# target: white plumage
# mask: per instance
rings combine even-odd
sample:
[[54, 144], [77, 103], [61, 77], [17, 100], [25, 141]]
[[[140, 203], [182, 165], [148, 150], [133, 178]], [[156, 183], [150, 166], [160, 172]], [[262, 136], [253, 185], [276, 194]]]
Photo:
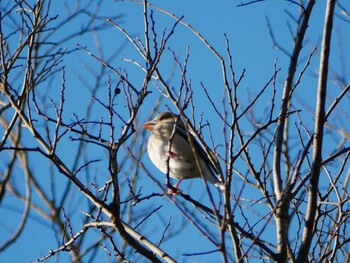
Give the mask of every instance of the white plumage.
[[219, 181], [214, 174], [214, 167], [202, 148], [200, 146], [193, 136], [191, 140], [194, 144], [198, 160], [200, 165], [200, 170], [196, 163], [196, 159], [187, 136], [184, 124], [179, 117], [169, 112], [164, 112], [159, 114], [151, 121], [144, 124], [144, 128], [152, 132], [148, 142], [147, 148], [149, 157], [153, 163], [159, 170], [165, 174], [168, 172], [167, 161], [169, 158], [169, 176], [176, 179], [180, 180], [175, 187], [179, 185], [182, 180], [192, 178], [201, 178], [201, 171], [205, 179], [223, 191], [224, 189], [224, 184]]

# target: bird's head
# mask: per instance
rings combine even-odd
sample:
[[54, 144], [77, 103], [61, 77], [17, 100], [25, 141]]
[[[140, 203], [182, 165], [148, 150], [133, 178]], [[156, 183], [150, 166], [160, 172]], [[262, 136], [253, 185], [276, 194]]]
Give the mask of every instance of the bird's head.
[[156, 127], [159, 127], [165, 125], [170, 125], [168, 124], [174, 125], [177, 121], [177, 125], [181, 125], [182, 123], [178, 116], [170, 112], [164, 112], [160, 113], [152, 120], [148, 122], [147, 122], [143, 125], [144, 129], [151, 131]]

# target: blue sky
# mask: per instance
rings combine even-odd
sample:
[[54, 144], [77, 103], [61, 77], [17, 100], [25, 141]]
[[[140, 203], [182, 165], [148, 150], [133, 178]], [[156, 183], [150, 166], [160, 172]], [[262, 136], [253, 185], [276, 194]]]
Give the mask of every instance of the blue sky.
[[[288, 23], [294, 25], [286, 11], [295, 16], [299, 13], [299, 7], [286, 1], [276, 0], [266, 1], [242, 7], [236, 7], [240, 3], [249, 1], [187, 1], [183, 0], [169, 1], [152, 1], [151, 3], [180, 17], [194, 28], [223, 56], [227, 58], [224, 34], [228, 36], [236, 78], [243, 70], [247, 70], [238, 91], [242, 103], [246, 105], [264, 86], [273, 74], [275, 60], [281, 70], [277, 77], [277, 97], [281, 95], [284, 80], [288, 70], [288, 57], [273, 46], [267, 25], [268, 18], [278, 43], [291, 53], [292, 47], [292, 37], [289, 31]], [[180, 24], [167, 45], [182, 62], [185, 58], [187, 48], [190, 53], [188, 67], [188, 74], [195, 92], [196, 114], [204, 113], [204, 117], [215, 125], [215, 116], [212, 110], [208, 110], [208, 103], [201, 89], [201, 82], [206, 86], [214, 101], [220, 101], [224, 93], [220, 63], [198, 38], [187, 28]], [[67, 121], [73, 119], [73, 112], [83, 118], [91, 95], [88, 90], [93, 87], [95, 80], [91, 72], [99, 70], [100, 64], [80, 49], [64, 58], [66, 77], [66, 108], [65, 117]], [[28, 262], [48, 254], [49, 249], [55, 249], [58, 245], [59, 237], [53, 238], [50, 223], [42, 219], [33, 212], [21, 238], [12, 246], [0, 254], [0, 262]], [[311, 120], [314, 106], [317, 81], [315, 74], [318, 70], [320, 46], [325, 8], [325, 1], [317, 1], [309, 25], [308, 33], [301, 56], [306, 59], [313, 48], [317, 46], [317, 50], [298, 90], [298, 96], [308, 102], [311, 112], [305, 118]], [[203, 256], [183, 257], [182, 253], [201, 252], [213, 249], [192, 226], [188, 225], [182, 235], [180, 244], [164, 243], [163, 247], [182, 262], [219, 262], [218, 254], [208, 254], [203, 261]], [[100, 5], [101, 12], [105, 17], [118, 14], [123, 15], [117, 22], [134, 37], [139, 36], [143, 41], [143, 6], [133, 2], [108, 1]], [[336, 34], [332, 43], [331, 64], [332, 69], [339, 72], [341, 68], [340, 56], [344, 57], [344, 61], [349, 61], [349, 50], [339, 48], [339, 39], [345, 43], [350, 41], [350, 23], [346, 23], [337, 18], [334, 28]], [[141, 86], [144, 75], [138, 67], [122, 58], [140, 61], [140, 57], [129, 42], [112, 63], [113, 67], [125, 69], [134, 86]], [[155, 206], [163, 206], [153, 221], [148, 221], [146, 236], [154, 234], [159, 235], [159, 222], [165, 224], [170, 217], [177, 221], [179, 213], [167, 199], [163, 197], [153, 200]], [[60, 193], [67, 183], [66, 179], [56, 172], [55, 178], [50, 178], [50, 163], [34, 153], [31, 165], [34, 171], [43, 175], [40, 184], [48, 184], [52, 179], [57, 185], [56, 198], [61, 198]], [[9, 222], [18, 221], [23, 206], [10, 197], [7, 202], [0, 207], [1, 214], [5, 215], [0, 222], [0, 242], [4, 241], [1, 236], [12, 231]], [[125, 36], [114, 27], [96, 34], [103, 49], [104, 56], [108, 57], [125, 42]], [[89, 176], [79, 175], [89, 186], [94, 177], [94, 169], [98, 169], [102, 178], [101, 182], [108, 177], [106, 152], [101, 151], [93, 152], [89, 151], [89, 159], [97, 158], [102, 160], [97, 168], [91, 169]], [[67, 49], [75, 49], [78, 44], [93, 52], [97, 52], [95, 35], [86, 34], [67, 43]], [[145, 101], [136, 124], [137, 129], [144, 122], [159, 96], [154, 86], [152, 93]], [[165, 28], [168, 33], [176, 20], [154, 9], [158, 37]], [[64, 143], [58, 150], [64, 161], [69, 162], [76, 153], [76, 145], [64, 137]], [[85, 210], [87, 201], [77, 192], [70, 197], [73, 201], [67, 204], [67, 211]], [[201, 181], [195, 180], [182, 183], [184, 191], [190, 189], [193, 196], [207, 201], [201, 190]], [[159, 64], [161, 72], [170, 77], [173, 64], [171, 53], [167, 51]], [[74, 23], [57, 32], [56, 38], [59, 39], [81, 26], [87, 17], [83, 16]], [[53, 24], [65, 20], [65, 8], [60, 0], [52, 3], [52, 15], [59, 14], [58, 19]], [[56, 102], [60, 92], [60, 73], [51, 82], [49, 96]], [[158, 190], [148, 178], [141, 178], [140, 183], [146, 195]], [[142, 160], [146, 166], [158, 180], [162, 181], [163, 176], [151, 163], [146, 154]], [[257, 118], [264, 119], [266, 104], [270, 97], [270, 92], [265, 99], [258, 103]], [[73, 215], [74, 231], [79, 230], [81, 219], [85, 217], [80, 213]], [[96, 120], [105, 115], [97, 104], [91, 117]], [[181, 80], [177, 73], [171, 79], [170, 85], [177, 88]], [[273, 225], [269, 225], [265, 233], [274, 242]], [[175, 110], [169, 101], [163, 100], [161, 110], [168, 108]], [[94, 262], [107, 262], [107, 256], [101, 253]], [[104, 98], [108, 92], [102, 89], [97, 93], [97, 97]], [[56, 260], [63, 263], [70, 258], [63, 254]], [[112, 84], [118, 83], [117, 77], [110, 72]], [[242, 196], [246, 198], [256, 198], [244, 190]], [[222, 134], [220, 129], [213, 136], [219, 141]], [[48, 87], [44, 84], [37, 92], [46, 92]], [[240, 190], [241, 182], [236, 178], [236, 190]], [[335, 86], [330, 91], [331, 95], [339, 93]], [[245, 127], [248, 133], [253, 131], [248, 122]], [[88, 235], [91, 239], [99, 235], [93, 231]], [[181, 221], [174, 222], [175, 229], [181, 226]], [[125, 111], [121, 99], [119, 111]], [[345, 83], [350, 76], [346, 68]], [[29, 140], [29, 145], [35, 146], [35, 141]], [[304, 66], [305, 60], [299, 66], [299, 71]], [[33, 196], [33, 200], [40, 200], [39, 196]], [[193, 243], [199, 244], [197, 248], [193, 249]], [[237, 167], [243, 172], [245, 167]], [[215, 233], [216, 228], [209, 229]], [[301, 107], [302, 103], [294, 102]], [[257, 151], [256, 159], [260, 158]], [[102, 81], [107, 85], [107, 79]], [[262, 208], [261, 213], [267, 212]], [[141, 204], [140, 209], [145, 209]]]

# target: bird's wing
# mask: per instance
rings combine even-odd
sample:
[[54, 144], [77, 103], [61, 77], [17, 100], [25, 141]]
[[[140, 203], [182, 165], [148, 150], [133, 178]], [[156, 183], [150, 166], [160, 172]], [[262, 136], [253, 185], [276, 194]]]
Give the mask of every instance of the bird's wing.
[[[219, 172], [218, 170], [210, 159], [206, 154], [205, 150], [203, 148], [196, 139], [195, 136], [198, 136], [195, 134], [190, 130], [190, 132], [189, 136], [191, 136], [192, 140], [193, 143], [197, 150], [197, 152], [199, 155], [204, 161], [208, 168], [213, 171], [217, 174], [219, 174]], [[180, 125], [176, 124], [177, 125], [176, 129], [177, 127], [178, 134], [182, 137], [187, 141], [188, 141], [188, 136], [185, 128]]]

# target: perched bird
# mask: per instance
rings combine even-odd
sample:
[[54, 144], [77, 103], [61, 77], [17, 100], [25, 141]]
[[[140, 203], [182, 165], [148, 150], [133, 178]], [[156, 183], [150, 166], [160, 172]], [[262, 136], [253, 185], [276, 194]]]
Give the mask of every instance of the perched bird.
[[[217, 171], [212, 163], [202, 148], [191, 134], [191, 140], [195, 148], [196, 155], [199, 163], [200, 169], [197, 164], [194, 153], [190, 144], [184, 123], [179, 117], [170, 112], [162, 112], [156, 116], [153, 120], [148, 122], [143, 125], [144, 129], [151, 131], [151, 135], [148, 142], [147, 148], [149, 157], [153, 163], [159, 170], [165, 174], [169, 171], [169, 176], [179, 180], [177, 184], [173, 187], [177, 189], [182, 180], [193, 178], [201, 178], [201, 171], [204, 178], [222, 191], [224, 190], [224, 184], [218, 180], [214, 174], [214, 170], [217, 174]], [[173, 193], [170, 188], [168, 193]]]

